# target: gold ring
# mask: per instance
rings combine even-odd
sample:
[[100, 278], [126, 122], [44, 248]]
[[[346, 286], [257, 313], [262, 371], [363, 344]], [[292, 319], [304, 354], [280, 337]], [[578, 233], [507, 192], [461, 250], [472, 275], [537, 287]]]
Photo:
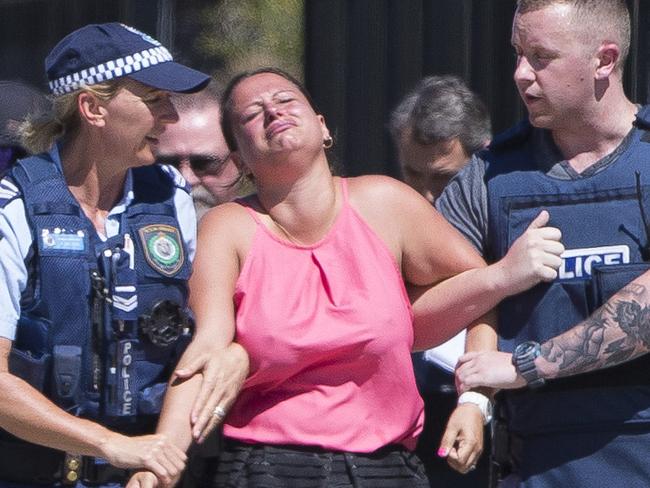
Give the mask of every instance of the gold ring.
[[226, 412], [224, 408], [222, 406], [218, 405], [214, 408], [213, 412], [213, 416], [217, 417], [220, 419], [221, 419], [225, 418], [226, 414]]

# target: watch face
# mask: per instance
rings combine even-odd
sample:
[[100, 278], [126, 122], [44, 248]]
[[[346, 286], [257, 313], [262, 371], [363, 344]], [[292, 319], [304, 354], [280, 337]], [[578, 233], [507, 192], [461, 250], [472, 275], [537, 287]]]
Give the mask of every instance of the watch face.
[[541, 353], [541, 348], [540, 344], [534, 341], [527, 341], [517, 346], [512, 357], [514, 365], [517, 371], [526, 381], [531, 388], [536, 388], [542, 386], [545, 382], [543, 378], [540, 378], [536, 369], [534, 361]]
[[533, 343], [529, 342], [525, 342], [520, 345], [520, 349], [519, 353], [522, 355], [527, 355], [531, 353], [535, 349], [535, 345]]
[[526, 359], [532, 356], [536, 357], [539, 353], [540, 346], [539, 343], [532, 341], [527, 341], [518, 345], [515, 350], [514, 356], [522, 359]]

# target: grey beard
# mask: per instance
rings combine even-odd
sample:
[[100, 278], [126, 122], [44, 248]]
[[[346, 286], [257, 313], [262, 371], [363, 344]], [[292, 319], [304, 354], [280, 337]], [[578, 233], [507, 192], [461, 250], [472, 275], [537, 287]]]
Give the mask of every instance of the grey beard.
[[216, 205], [221, 202], [211, 193], [202, 185], [195, 185], [191, 190], [191, 195], [195, 203], [195, 204], [199, 203], [204, 206], [211, 207]]
[[197, 221], [201, 219], [206, 212], [211, 208], [215, 206], [220, 203], [218, 199], [213, 195], [204, 187], [202, 185], [198, 185], [191, 189], [191, 195], [193, 199], [194, 204], [197, 218]]

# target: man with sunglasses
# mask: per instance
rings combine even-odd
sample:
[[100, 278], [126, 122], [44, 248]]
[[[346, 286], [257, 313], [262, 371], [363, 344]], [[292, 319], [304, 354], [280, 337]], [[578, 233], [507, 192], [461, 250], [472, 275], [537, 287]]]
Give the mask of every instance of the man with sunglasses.
[[179, 117], [178, 123], [169, 125], [159, 139], [158, 150], [158, 162], [175, 166], [181, 173], [190, 186], [198, 220], [211, 207], [232, 199], [237, 195], [239, 172], [229, 155], [229, 151], [220, 127], [219, 93], [213, 81], [207, 88], [195, 94], [176, 94], [171, 98]]

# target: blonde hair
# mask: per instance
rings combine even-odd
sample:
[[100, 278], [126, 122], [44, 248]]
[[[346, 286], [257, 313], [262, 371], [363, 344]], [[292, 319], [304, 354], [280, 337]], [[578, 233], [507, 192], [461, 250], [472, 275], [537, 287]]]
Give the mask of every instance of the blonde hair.
[[80, 121], [77, 104], [79, 95], [83, 92], [88, 92], [105, 101], [112, 99], [117, 93], [122, 84], [120, 80], [113, 80], [86, 86], [76, 91], [53, 98], [52, 103], [52, 111], [48, 116], [39, 118], [29, 118], [19, 126], [19, 132], [23, 146], [31, 153], [35, 154], [49, 150], [56, 140], [72, 134], [78, 129]]

